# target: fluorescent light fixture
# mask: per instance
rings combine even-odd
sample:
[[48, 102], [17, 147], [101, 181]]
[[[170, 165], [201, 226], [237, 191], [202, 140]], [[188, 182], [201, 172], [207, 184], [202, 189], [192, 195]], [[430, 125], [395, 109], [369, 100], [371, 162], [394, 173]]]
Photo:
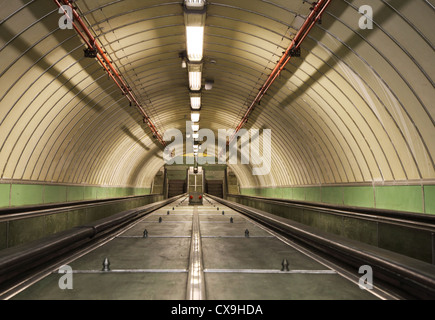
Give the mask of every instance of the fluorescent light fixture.
[[201, 108], [201, 97], [191, 97], [191, 107], [192, 109], [197, 110]]
[[192, 124], [192, 129], [195, 133], [196, 132], [199, 130], [199, 125]]
[[205, 0], [185, 0], [185, 4], [188, 9], [203, 9], [205, 2]]
[[191, 93], [190, 96], [191, 104], [191, 108], [194, 110], [199, 110], [201, 107], [201, 93], [197, 92], [199, 93]]
[[197, 133], [193, 133], [192, 135], [193, 139], [199, 139], [199, 134]]
[[200, 72], [189, 72], [189, 88], [192, 90], [197, 91], [201, 89], [201, 85], [202, 73]]
[[203, 50], [204, 30], [204, 26], [186, 26], [187, 49], [187, 54], [189, 61], [194, 61], [198, 62], [202, 60], [203, 56]]
[[200, 113], [198, 112], [192, 112], [191, 115], [191, 121], [194, 122], [198, 122], [200, 118]]
[[188, 65], [189, 79], [189, 86], [190, 90], [197, 91], [201, 89], [202, 79], [202, 63], [189, 63]]

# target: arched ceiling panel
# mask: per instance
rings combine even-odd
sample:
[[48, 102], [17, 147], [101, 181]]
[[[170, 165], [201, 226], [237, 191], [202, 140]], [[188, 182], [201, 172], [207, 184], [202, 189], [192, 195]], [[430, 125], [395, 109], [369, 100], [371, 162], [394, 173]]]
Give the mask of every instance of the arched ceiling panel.
[[[332, 0], [322, 17], [322, 24], [315, 25], [301, 47], [301, 58], [294, 56], [251, 115], [245, 129], [272, 129], [271, 173], [253, 177], [251, 165], [230, 165], [242, 187], [306, 185], [435, 179], [434, 100], [434, 6], [425, 0], [390, 1], [384, 0]], [[162, 147], [145, 124], [138, 109], [129, 102], [96, 59], [83, 57], [86, 46], [74, 30], [60, 30], [58, 24], [60, 15], [54, 1], [4, 1], [0, 15], [0, 178], [67, 183], [149, 187], [155, 174], [163, 164]], [[94, 0], [76, 2], [81, 16], [132, 90], [161, 134], [172, 127], [184, 132], [190, 113], [187, 69], [182, 69], [179, 54], [186, 50], [183, 1]], [[213, 90], [202, 90], [201, 127], [213, 130], [235, 128], [310, 11], [310, 4], [299, 0], [208, 1], [204, 43], [203, 80], [214, 80]], [[357, 11], [362, 4], [373, 7], [373, 29], [362, 30], [358, 24], [361, 14]]]

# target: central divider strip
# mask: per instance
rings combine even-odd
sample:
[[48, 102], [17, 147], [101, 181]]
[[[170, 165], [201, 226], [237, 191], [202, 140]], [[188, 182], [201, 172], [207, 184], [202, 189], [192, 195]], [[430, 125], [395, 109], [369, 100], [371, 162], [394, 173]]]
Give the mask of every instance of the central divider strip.
[[189, 270], [186, 296], [187, 300], [206, 300], [202, 257], [201, 240], [199, 219], [198, 210], [198, 206], [195, 205], [193, 208], [192, 229], [191, 247], [190, 251]]

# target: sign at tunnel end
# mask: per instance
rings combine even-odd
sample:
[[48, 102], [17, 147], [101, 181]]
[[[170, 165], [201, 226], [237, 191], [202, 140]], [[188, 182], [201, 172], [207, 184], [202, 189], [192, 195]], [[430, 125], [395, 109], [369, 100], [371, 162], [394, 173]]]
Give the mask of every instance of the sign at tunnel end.
[[[251, 165], [253, 175], [266, 175], [270, 173], [271, 167], [271, 141], [272, 133], [270, 129], [262, 129], [264, 130], [252, 129], [249, 130], [241, 129], [234, 135], [234, 130], [218, 129], [218, 139], [216, 140], [214, 131], [210, 129], [201, 129], [196, 132], [192, 130], [192, 122], [188, 121], [186, 124], [186, 142], [182, 132], [177, 129], [170, 129], [165, 132], [163, 138], [165, 142], [172, 142], [164, 149], [163, 158], [167, 165], [178, 164], [193, 164], [196, 162], [201, 165], [208, 164], [216, 164], [215, 154], [220, 154], [217, 158], [218, 164], [227, 164], [227, 153], [228, 155], [228, 164], [235, 165], [239, 163], [239, 158], [242, 165]], [[194, 155], [184, 159], [183, 155]], [[229, 137], [233, 137], [230, 143], [227, 143]], [[240, 139], [240, 147], [237, 146]], [[237, 152], [240, 148], [240, 154]], [[217, 147], [218, 152], [215, 152]]]

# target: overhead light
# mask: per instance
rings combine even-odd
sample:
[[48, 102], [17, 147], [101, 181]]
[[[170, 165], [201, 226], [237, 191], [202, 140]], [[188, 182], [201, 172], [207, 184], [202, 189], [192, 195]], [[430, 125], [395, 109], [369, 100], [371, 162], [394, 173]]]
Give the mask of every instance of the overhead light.
[[187, 48], [187, 54], [189, 61], [198, 62], [202, 60], [203, 56], [203, 48], [204, 30], [204, 26], [186, 26]]
[[198, 62], [202, 60], [203, 56], [203, 50], [204, 30], [206, 15], [206, 9], [204, 5], [204, 1], [185, 1], [185, 5], [184, 14], [186, 30], [187, 50], [187, 56], [189, 61], [194, 61]]
[[199, 139], [199, 133], [193, 133], [192, 135], [193, 139]]
[[200, 118], [200, 113], [198, 112], [192, 112], [191, 115], [191, 121], [194, 122], [198, 122]]
[[201, 81], [202, 73], [200, 72], [189, 72], [189, 88], [192, 90], [197, 91], [201, 89]]
[[196, 132], [199, 130], [199, 125], [192, 124], [192, 129], [195, 133]]
[[194, 110], [200, 110], [201, 106], [201, 93], [199, 92], [196, 93], [192, 92], [191, 94], [190, 92], [191, 108]]
[[185, 4], [188, 9], [194, 9], [192, 10], [199, 9], [203, 9], [205, 4], [205, 0], [185, 0]]
[[202, 79], [202, 63], [190, 63], [188, 64], [189, 82], [189, 86], [190, 90], [197, 91], [201, 89]]

